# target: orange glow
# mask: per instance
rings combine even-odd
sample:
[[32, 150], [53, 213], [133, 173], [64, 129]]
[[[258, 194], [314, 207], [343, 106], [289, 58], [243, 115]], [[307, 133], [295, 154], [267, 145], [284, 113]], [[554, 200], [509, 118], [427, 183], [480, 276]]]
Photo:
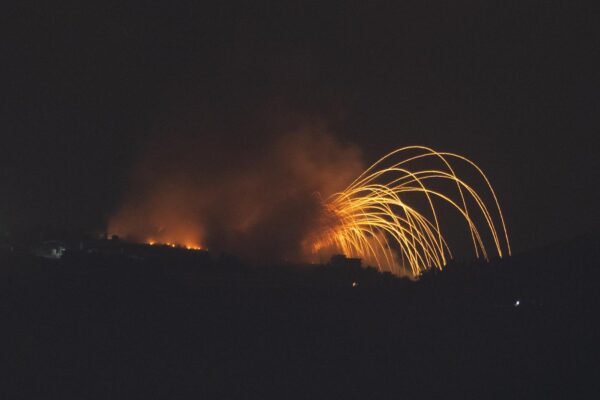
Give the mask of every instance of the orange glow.
[[167, 246], [173, 248], [184, 248], [188, 250], [192, 250], [197, 251], [202, 250], [204, 249], [200, 245], [188, 242], [184, 244], [175, 243], [171, 242], [158, 242], [152, 239], [148, 239], [145, 243], [151, 246], [157, 245], [158, 246]]
[[233, 158], [230, 162], [203, 164], [205, 157], [196, 157], [195, 148], [165, 145], [150, 152], [134, 172], [134, 180], [125, 201], [108, 222], [107, 231], [128, 241], [195, 250], [211, 248], [254, 261], [294, 260], [324, 263], [335, 253], [362, 259], [363, 263], [400, 276], [417, 277], [431, 268], [442, 269], [453, 257], [450, 247], [471, 242], [475, 257], [487, 259], [511, 254], [509, 239], [500, 204], [488, 178], [476, 164], [461, 155], [438, 151], [422, 146], [410, 146], [392, 151], [365, 169], [358, 149], [339, 143], [328, 135], [301, 130], [269, 145], [257, 158], [251, 154]]

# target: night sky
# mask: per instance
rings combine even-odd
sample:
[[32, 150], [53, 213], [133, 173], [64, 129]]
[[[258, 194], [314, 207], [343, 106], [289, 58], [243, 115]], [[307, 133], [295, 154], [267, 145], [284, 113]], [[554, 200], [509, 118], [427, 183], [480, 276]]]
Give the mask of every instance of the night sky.
[[520, 1], [513, 4], [476, 1], [427, 2], [283, 2], [203, 6], [203, 2], [150, 2], [143, 6], [101, 2], [19, 2], [2, 10], [1, 36], [0, 177], [0, 223], [15, 232], [54, 228], [89, 231], [101, 230], [125, 193], [131, 170], [142, 149], [156, 137], [177, 139], [193, 137], [195, 143], [220, 141], [234, 154], [246, 151], [260, 151], [260, 144], [283, 127], [320, 120], [340, 141], [357, 145], [368, 162], [395, 148], [416, 143], [459, 153], [476, 161], [487, 172], [501, 200], [515, 251], [521, 251], [597, 229], [600, 223], [598, 141], [600, 122], [600, 45], [599, 10], [569, 2]]

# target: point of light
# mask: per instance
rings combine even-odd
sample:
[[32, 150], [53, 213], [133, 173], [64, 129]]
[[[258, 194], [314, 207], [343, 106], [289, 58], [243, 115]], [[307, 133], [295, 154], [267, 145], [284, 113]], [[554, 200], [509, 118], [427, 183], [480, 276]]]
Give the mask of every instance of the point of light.
[[151, 246], [157, 245], [158, 246], [166, 246], [172, 248], [183, 248], [192, 251], [198, 251], [204, 249], [199, 245], [191, 243], [184, 244], [180, 244], [172, 242], [160, 242], [153, 240], [149, 240], [145, 243]]

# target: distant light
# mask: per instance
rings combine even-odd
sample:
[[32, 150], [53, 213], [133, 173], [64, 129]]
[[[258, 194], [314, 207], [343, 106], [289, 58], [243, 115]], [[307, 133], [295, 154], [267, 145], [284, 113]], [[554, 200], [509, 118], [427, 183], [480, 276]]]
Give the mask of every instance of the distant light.
[[515, 307], [519, 307], [520, 305], [520, 300], [516, 300], [514, 304]]
[[358, 286], [358, 282], [354, 281], [353, 283], [352, 281], [352, 287], [354, 288]]

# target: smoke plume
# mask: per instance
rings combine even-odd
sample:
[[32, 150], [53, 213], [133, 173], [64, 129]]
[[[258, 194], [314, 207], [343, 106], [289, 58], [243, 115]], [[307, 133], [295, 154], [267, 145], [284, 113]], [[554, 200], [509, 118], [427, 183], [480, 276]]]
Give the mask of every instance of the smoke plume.
[[359, 150], [355, 146], [344, 145], [320, 128], [305, 128], [264, 140], [250, 143], [245, 150], [224, 141], [214, 140], [203, 141], [182, 136], [177, 139], [157, 139], [145, 149], [131, 175], [131, 182], [122, 204], [109, 220], [108, 231], [132, 241], [170, 243], [186, 246], [208, 248], [212, 251], [231, 253], [250, 260], [268, 262], [287, 260], [307, 260], [302, 242], [322, 224], [323, 200], [331, 194], [345, 188], [363, 169]]

